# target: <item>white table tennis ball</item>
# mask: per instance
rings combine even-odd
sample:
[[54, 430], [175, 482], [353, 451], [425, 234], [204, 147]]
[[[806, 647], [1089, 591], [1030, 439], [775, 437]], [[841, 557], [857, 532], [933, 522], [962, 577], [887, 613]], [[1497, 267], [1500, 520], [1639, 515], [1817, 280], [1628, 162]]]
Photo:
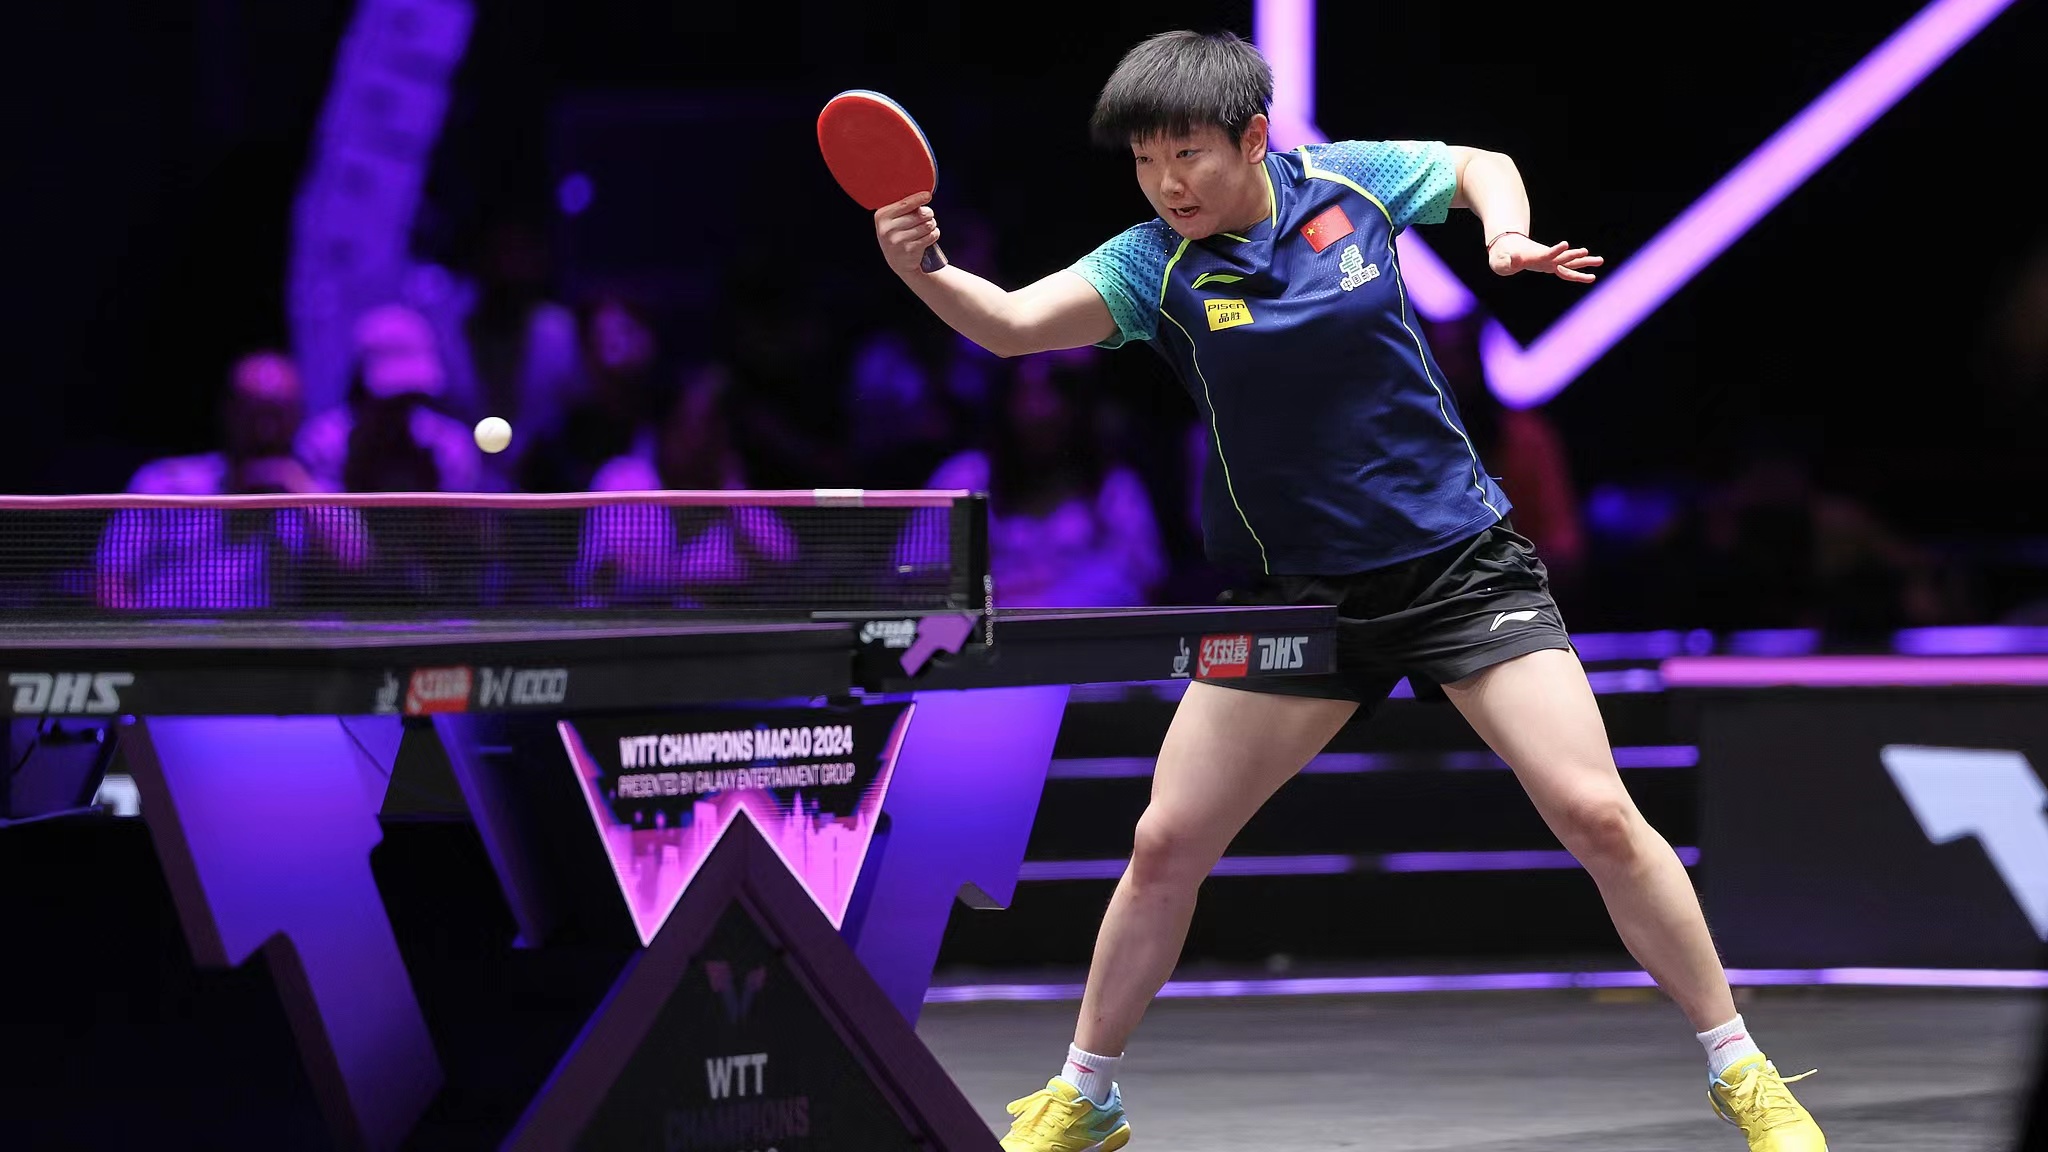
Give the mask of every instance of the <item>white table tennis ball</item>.
[[477, 444], [484, 452], [494, 454], [504, 450], [510, 443], [512, 432], [509, 422], [499, 417], [494, 416], [485, 418], [477, 423], [474, 430], [474, 437]]

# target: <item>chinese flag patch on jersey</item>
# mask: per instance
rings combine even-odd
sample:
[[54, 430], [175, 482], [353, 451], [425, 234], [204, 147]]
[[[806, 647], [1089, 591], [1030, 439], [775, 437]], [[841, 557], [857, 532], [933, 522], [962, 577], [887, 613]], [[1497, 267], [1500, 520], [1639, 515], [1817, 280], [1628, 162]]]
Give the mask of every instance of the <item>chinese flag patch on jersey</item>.
[[1335, 242], [1352, 234], [1354, 227], [1339, 205], [1334, 205], [1315, 217], [1302, 227], [1301, 234], [1308, 242], [1315, 252], [1319, 253]]

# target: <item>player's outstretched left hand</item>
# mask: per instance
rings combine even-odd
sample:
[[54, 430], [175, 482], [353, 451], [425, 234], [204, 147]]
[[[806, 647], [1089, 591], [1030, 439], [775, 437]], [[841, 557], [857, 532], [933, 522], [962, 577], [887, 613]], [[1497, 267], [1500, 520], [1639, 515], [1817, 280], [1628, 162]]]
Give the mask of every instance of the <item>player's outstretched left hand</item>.
[[1584, 270], [1604, 265], [1604, 258], [1589, 254], [1587, 249], [1570, 247], [1565, 243], [1545, 246], [1517, 233], [1509, 233], [1499, 237], [1489, 251], [1490, 266], [1496, 274], [1506, 276], [1526, 271], [1552, 274], [1569, 281], [1587, 283], [1594, 281], [1596, 276]]

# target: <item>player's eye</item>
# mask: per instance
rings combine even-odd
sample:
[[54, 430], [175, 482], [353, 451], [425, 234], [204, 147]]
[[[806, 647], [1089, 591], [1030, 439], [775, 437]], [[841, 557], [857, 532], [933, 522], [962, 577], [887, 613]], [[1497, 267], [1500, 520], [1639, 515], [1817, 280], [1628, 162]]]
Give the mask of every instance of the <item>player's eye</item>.
[[1179, 158], [1185, 159], [1193, 156], [1199, 153], [1200, 149], [1191, 149], [1182, 149], [1178, 154]]

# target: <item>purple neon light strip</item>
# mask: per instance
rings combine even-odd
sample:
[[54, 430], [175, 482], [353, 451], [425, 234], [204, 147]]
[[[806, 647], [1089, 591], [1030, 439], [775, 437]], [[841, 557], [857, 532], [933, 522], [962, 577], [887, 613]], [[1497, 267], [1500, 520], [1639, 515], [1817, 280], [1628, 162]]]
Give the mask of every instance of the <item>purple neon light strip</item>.
[[1662, 679], [1670, 687], [1820, 687], [2039, 686], [2048, 685], [2048, 657], [1995, 657], [1829, 656], [1782, 658], [1730, 656], [1671, 659], [1661, 666]]
[[[1564, 850], [1517, 850], [1513, 851], [1450, 851], [1352, 855], [1342, 854], [1249, 856], [1224, 857], [1210, 873], [1211, 877], [1289, 877], [1380, 872], [1408, 874], [1419, 873], [1532, 871], [1579, 869], [1578, 861]], [[1119, 879], [1128, 863], [1121, 859], [1085, 859], [1081, 860], [1026, 861], [1020, 868], [1019, 881], [1094, 881]], [[1674, 848], [1683, 865], [1696, 866], [1700, 858], [1699, 848], [1689, 846]]]
[[[1498, 324], [1490, 322], [1482, 334], [1482, 357], [1490, 387], [1506, 405], [1529, 408], [1553, 397], [1976, 34], [2014, 0], [1933, 0], [1620, 266], [1613, 268], [1583, 299], [1526, 349]], [[1254, 36], [1277, 73], [1273, 120], [1283, 139], [1314, 142], [1326, 139], [1315, 126], [1315, 0], [1255, 0]], [[1398, 241], [1403, 276], [1421, 313], [1434, 319], [1456, 318], [1472, 308], [1471, 294], [1411, 230]]]
[[[1197, 1000], [1260, 996], [1361, 996], [1425, 992], [1526, 992], [1552, 990], [1656, 987], [1646, 971], [1604, 972], [1488, 972], [1451, 975], [1393, 976], [1327, 976], [1261, 980], [1174, 980], [1159, 991], [1161, 1000]], [[1804, 988], [1968, 988], [2017, 991], [2048, 989], [2048, 972], [2023, 969], [1945, 968], [1730, 968], [1727, 982], [1739, 988], [1791, 987]], [[926, 1004], [973, 1004], [989, 1001], [1080, 1000], [1081, 984], [941, 984], [924, 993]]]
[[1984, 626], [1908, 628], [1895, 634], [1894, 650], [1902, 655], [1926, 656], [2048, 654], [2048, 627]]
[[[1506, 770], [1506, 763], [1488, 751], [1459, 751], [1443, 753], [1328, 753], [1315, 757], [1303, 770], [1304, 775], [1355, 775], [1396, 771], [1469, 770]], [[1054, 760], [1047, 775], [1051, 779], [1126, 779], [1150, 777], [1157, 761], [1151, 757], [1097, 757]], [[1612, 750], [1618, 769], [1669, 769], [1694, 767], [1699, 759], [1696, 745], [1646, 745], [1617, 747]]]

